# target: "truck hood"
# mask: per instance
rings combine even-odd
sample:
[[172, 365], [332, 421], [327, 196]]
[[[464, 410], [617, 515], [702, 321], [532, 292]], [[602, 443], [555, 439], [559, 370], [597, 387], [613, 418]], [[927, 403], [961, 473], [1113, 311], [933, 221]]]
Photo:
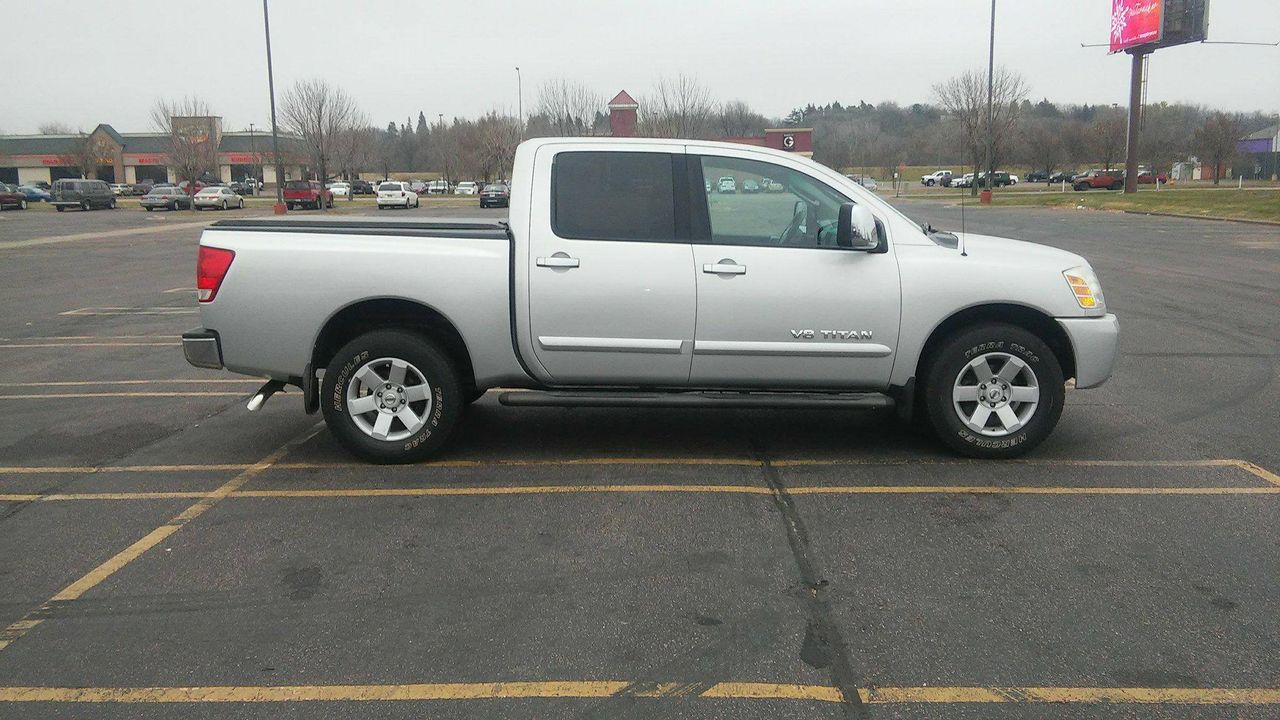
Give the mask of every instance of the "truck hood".
[[960, 239], [967, 255], [976, 260], [989, 263], [1023, 266], [1032, 265], [1047, 267], [1059, 271], [1087, 263], [1083, 257], [1073, 253], [1049, 246], [1008, 238], [970, 233], [953, 233]]

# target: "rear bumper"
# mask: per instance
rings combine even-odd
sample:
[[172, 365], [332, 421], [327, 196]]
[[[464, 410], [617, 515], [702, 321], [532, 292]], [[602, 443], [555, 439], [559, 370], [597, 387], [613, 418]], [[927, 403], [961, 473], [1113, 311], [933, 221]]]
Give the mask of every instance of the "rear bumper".
[[215, 369], [220, 369], [224, 367], [221, 354], [220, 339], [215, 331], [198, 329], [182, 334], [182, 342], [184, 355], [188, 363], [196, 367]]
[[1114, 314], [1108, 314], [1102, 317], [1088, 318], [1059, 318], [1057, 321], [1067, 334], [1072, 344], [1076, 367], [1076, 388], [1094, 388], [1104, 383], [1111, 375], [1118, 356], [1119, 344], [1119, 331], [1118, 320]]

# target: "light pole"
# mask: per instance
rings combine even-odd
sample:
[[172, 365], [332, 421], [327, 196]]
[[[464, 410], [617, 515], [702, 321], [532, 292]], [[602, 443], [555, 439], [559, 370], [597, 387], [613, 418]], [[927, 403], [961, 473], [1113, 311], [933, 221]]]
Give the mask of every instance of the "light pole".
[[283, 200], [283, 169], [278, 144], [278, 130], [275, 99], [269, 25], [269, 17], [267, 0], [263, 0], [264, 26], [266, 41], [266, 47], [272, 127], [272, 146], [275, 163], [275, 173], [277, 202], [274, 207], [274, 214], [281, 215], [286, 213], [286, 207]]
[[987, 170], [986, 201], [989, 202], [995, 184], [994, 171], [994, 147], [993, 88], [994, 56], [994, 39], [996, 0], [991, 0], [988, 78], [987, 109], [987, 136], [986, 140]]
[[520, 124], [520, 139], [523, 140], [524, 129], [524, 122], [522, 104], [522, 79], [519, 66], [515, 66], [515, 70], [517, 75], [518, 91], [518, 117]]

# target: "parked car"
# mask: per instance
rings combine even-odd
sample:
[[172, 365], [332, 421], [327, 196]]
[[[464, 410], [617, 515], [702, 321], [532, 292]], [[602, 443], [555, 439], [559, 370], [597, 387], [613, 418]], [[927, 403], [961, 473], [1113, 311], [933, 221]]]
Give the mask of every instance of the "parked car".
[[941, 185], [946, 186], [945, 180], [949, 180], [953, 173], [949, 170], [937, 170], [937, 171], [921, 177], [921, 184], [927, 186]]
[[136, 196], [142, 196], [148, 194], [156, 184], [149, 180], [144, 180], [131, 186], [131, 195]]
[[1029, 173], [1026, 179], [1027, 182], [1032, 183], [1040, 183], [1048, 181], [1051, 175], [1046, 171], [1037, 170]]
[[0, 183], [0, 211], [9, 208], [14, 208], [26, 210], [28, 206], [28, 200], [26, 194], [20, 190], [18, 186]]
[[846, 177], [858, 183], [869, 190], [874, 191], [879, 187], [875, 179], [868, 176], [858, 175], [846, 175]]
[[1089, 172], [1076, 176], [1072, 181], [1074, 190], [1083, 191], [1093, 189], [1102, 189], [1121, 190], [1124, 186], [1124, 172], [1119, 170], [1090, 170]]
[[283, 198], [288, 209], [305, 207], [320, 210], [322, 202], [328, 208], [333, 208], [333, 194], [317, 181], [297, 180], [290, 180], [285, 183], [283, 190]]
[[998, 187], [1012, 185], [1013, 181], [1009, 173], [1001, 171], [997, 171], [993, 174], [989, 173], [983, 173], [978, 181], [979, 187], [984, 188], [991, 186]]
[[117, 197], [131, 194], [132, 189], [130, 185], [118, 183], [115, 183], [110, 185], [113, 195], [117, 196]]
[[115, 209], [116, 200], [109, 185], [101, 180], [75, 179], [59, 179], [53, 183], [51, 203], [60, 213], [69, 207], [78, 207], [85, 211], [97, 208]]
[[329, 183], [326, 187], [331, 192], [334, 197], [346, 198], [351, 196], [351, 185], [344, 181], [342, 181]]
[[967, 173], [962, 176], [948, 178], [948, 187], [968, 188], [973, 186], [974, 173]]
[[1019, 183], [1019, 179], [1018, 175], [1010, 173], [1008, 177], [1011, 185], [1015, 185]]
[[228, 186], [206, 187], [197, 193], [193, 199], [194, 206], [198, 210], [213, 208], [224, 210], [234, 207], [242, 209], [244, 205], [244, 199]]
[[450, 190], [450, 184], [444, 180], [435, 180], [424, 184], [423, 190], [426, 194], [435, 195], [440, 195], [449, 194]]
[[405, 183], [393, 181], [382, 182], [378, 187], [376, 202], [379, 210], [386, 209], [391, 207], [416, 208], [420, 205], [419, 196]]
[[149, 212], [161, 208], [170, 210], [187, 209], [192, 208], [192, 197], [180, 188], [173, 185], [164, 185], [162, 186], [155, 186], [144, 196], [140, 200], [140, 206]]
[[510, 190], [508, 186], [502, 183], [490, 183], [485, 186], [480, 195], [480, 208], [495, 207], [509, 207]]
[[742, 192], [752, 194], [760, 192], [760, 185], [754, 179], [745, 179], [742, 184]]
[[46, 191], [51, 191], [51, 185], [48, 181], [38, 180], [37, 181], [33, 181], [25, 184]]
[[736, 193], [737, 187], [735, 178], [731, 176], [725, 176], [719, 178], [717, 182], [717, 192], [731, 194]]
[[34, 202], [48, 202], [52, 200], [51, 194], [46, 190], [30, 185], [21, 185], [16, 189], [24, 194], [29, 203]]
[[1073, 182], [1077, 174], [1073, 171], [1060, 171], [1050, 176], [1047, 181], [1050, 184], [1058, 184], [1065, 183], [1069, 184]]
[[[714, 407], [899, 407], [918, 411], [939, 440], [960, 455], [991, 459], [1022, 456], [1047, 437], [1060, 418], [1068, 378], [1080, 389], [1106, 381], [1118, 356], [1118, 322], [1107, 310], [1099, 281], [1086, 259], [1055, 247], [978, 234], [958, 236], [923, 227], [856, 183], [806, 158], [788, 152], [693, 140], [546, 138], [524, 141], [514, 153], [514, 190], [526, 208], [507, 223], [422, 220], [384, 226], [377, 243], [352, 234], [349, 220], [242, 220], [205, 228], [199, 245], [196, 280], [202, 329], [182, 335], [189, 364], [268, 378], [250, 405], [255, 408], [287, 384], [300, 387], [305, 410], [321, 411], [333, 437], [355, 455], [377, 463], [414, 462], [443, 450], [469, 404], [490, 388], [517, 388], [498, 397], [507, 406]], [[672, 171], [677, 157], [695, 178], [746, 174], [780, 179], [792, 196], [744, 217], [734, 203], [671, 203], [676, 189], [689, 180]], [[834, 451], [847, 443], [836, 434], [827, 439]], [[303, 277], [306, 289], [281, 291]]]
[[458, 183], [455, 187], [454, 194], [463, 195], [473, 195], [478, 193], [479, 191], [476, 183], [471, 181], [464, 181]]
[[376, 190], [371, 182], [364, 180], [356, 180], [351, 183], [351, 190], [353, 195], [372, 195], [376, 194]]
[[1158, 184], [1162, 185], [1168, 183], [1167, 174], [1161, 173], [1156, 174], [1149, 171], [1140, 171], [1137, 176], [1137, 182], [1140, 184]]

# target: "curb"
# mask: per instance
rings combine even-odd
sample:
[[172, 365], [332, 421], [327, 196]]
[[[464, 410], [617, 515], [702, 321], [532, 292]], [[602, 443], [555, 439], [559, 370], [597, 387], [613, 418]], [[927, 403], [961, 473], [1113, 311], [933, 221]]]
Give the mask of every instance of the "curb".
[[1263, 220], [1255, 219], [1233, 218], [1214, 216], [1205, 216], [1184, 214], [1165, 212], [1157, 212], [1137, 210], [1121, 210], [1127, 214], [1146, 215], [1192, 219], [1218, 221], [1232, 222], [1270, 226], [1280, 226], [1280, 221]]

